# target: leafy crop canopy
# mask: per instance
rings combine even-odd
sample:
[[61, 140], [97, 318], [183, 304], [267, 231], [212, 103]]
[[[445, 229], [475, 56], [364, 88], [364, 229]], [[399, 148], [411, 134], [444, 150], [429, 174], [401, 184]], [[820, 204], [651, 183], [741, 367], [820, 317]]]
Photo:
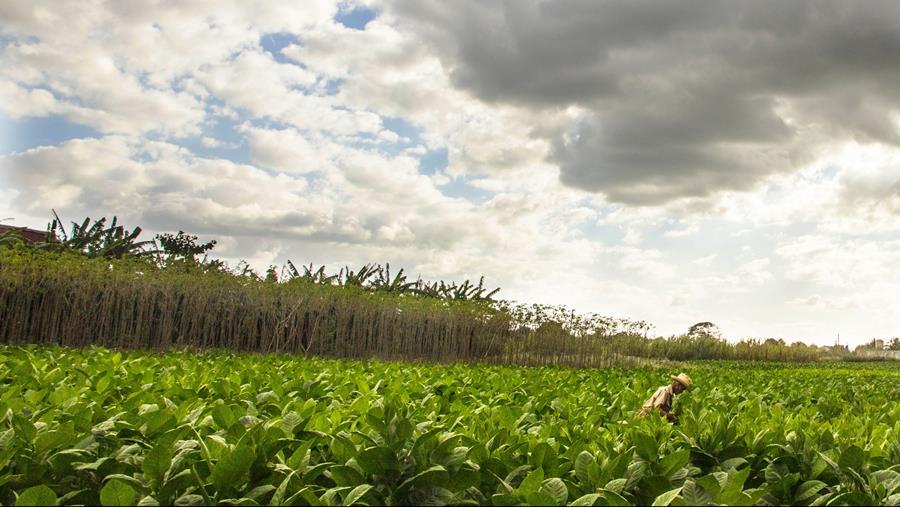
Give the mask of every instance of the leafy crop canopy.
[[113, 352], [102, 348], [66, 349], [28, 346], [0, 348], [0, 414], [0, 502], [7, 505], [66, 504], [133, 505], [175, 504], [308, 505], [368, 504], [663, 505], [702, 504], [753, 505], [758, 503], [803, 505], [896, 504], [900, 498], [900, 383], [900, 368], [895, 364], [850, 364], [784, 367], [772, 364], [712, 363], [679, 365], [695, 379], [698, 388], [675, 399], [680, 424], [674, 427], [658, 417], [636, 418], [641, 403], [673, 373], [659, 368], [590, 370], [338, 361], [267, 355]]

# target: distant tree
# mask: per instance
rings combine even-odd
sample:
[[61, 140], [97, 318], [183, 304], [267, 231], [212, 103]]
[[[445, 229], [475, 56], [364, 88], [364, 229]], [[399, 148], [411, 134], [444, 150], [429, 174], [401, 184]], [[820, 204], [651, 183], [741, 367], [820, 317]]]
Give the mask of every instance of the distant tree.
[[[856, 347], [857, 349], [866, 350], [878, 350], [884, 348], [885, 344], [882, 340], [876, 339], [874, 338], [870, 341], [862, 344]], [[890, 345], [889, 341], [886, 345]]]
[[186, 234], [183, 230], [175, 234], [166, 233], [157, 235], [156, 239], [161, 246], [162, 251], [169, 260], [181, 260], [196, 263], [201, 261], [197, 258], [201, 255], [205, 255], [216, 246], [216, 241], [212, 240], [206, 243], [198, 243], [198, 236]]
[[700, 322], [693, 325], [688, 329], [687, 335], [692, 338], [709, 337], [718, 339], [721, 338], [721, 332], [718, 326], [711, 322], [705, 322]]
[[549, 320], [540, 324], [536, 331], [537, 335], [547, 335], [564, 334], [565, 332], [562, 324], [558, 321], [553, 320]]

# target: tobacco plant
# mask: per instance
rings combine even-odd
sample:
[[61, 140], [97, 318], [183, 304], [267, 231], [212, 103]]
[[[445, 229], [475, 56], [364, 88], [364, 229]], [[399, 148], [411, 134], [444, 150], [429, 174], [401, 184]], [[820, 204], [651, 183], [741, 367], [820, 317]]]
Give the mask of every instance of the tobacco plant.
[[641, 402], [675, 370], [648, 368], [602, 370], [461, 365], [436, 365], [308, 359], [287, 356], [176, 352], [160, 353], [8, 346], [0, 351], [0, 504], [200, 505], [466, 505], [755, 505], [896, 505], [900, 500], [900, 366], [879, 363], [808, 366], [718, 362], [678, 365], [693, 377], [697, 387], [676, 400], [680, 424], [672, 427], [661, 417], [636, 418]]

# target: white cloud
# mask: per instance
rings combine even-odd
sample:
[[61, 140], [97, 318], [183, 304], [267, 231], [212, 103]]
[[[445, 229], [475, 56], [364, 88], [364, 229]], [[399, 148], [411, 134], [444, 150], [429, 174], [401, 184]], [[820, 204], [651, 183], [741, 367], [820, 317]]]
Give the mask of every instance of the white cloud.
[[277, 171], [300, 174], [318, 171], [325, 171], [333, 167], [332, 159], [342, 147], [326, 141], [320, 136], [311, 134], [305, 135], [293, 129], [278, 130], [257, 128], [247, 126], [243, 129], [248, 135], [248, 140], [251, 156], [254, 162]]
[[[345, 80], [338, 95], [341, 100], [356, 107], [375, 109], [383, 114], [404, 117], [423, 129], [425, 139], [433, 146], [445, 146], [449, 149], [450, 174], [489, 173], [517, 168], [532, 168], [543, 163], [549, 152], [549, 145], [531, 134], [537, 126], [533, 115], [511, 107], [497, 107], [479, 103], [453, 86], [444, 67], [412, 34], [402, 32], [389, 24], [391, 14], [387, 14], [369, 23], [364, 31], [350, 30], [340, 26], [328, 28], [309, 34], [300, 45], [288, 47], [284, 53], [318, 73]], [[553, 119], [545, 115], [540, 121], [545, 129]]]
[[797, 298], [785, 302], [786, 304], [798, 307], [812, 308], [817, 310], [832, 311], [837, 311], [858, 310], [863, 309], [859, 303], [852, 299], [845, 298], [839, 299], [835, 299], [823, 297], [817, 294], [806, 297]]
[[192, 95], [167, 88], [155, 88], [142, 83], [137, 75], [124, 72], [113, 57], [97, 43], [75, 48], [54, 46], [44, 41], [31, 44], [7, 45], [0, 54], [0, 76], [4, 97], [8, 100], [20, 100], [24, 98], [38, 106], [35, 110], [16, 110], [15, 106], [4, 108], [14, 116], [41, 116], [53, 113], [63, 114], [74, 122], [86, 124], [103, 132], [134, 134], [154, 131], [168, 135], [182, 136], [199, 133], [199, 123], [204, 117], [203, 105]]
[[691, 221], [687, 226], [679, 229], [671, 229], [666, 231], [663, 235], [670, 237], [679, 237], [690, 236], [696, 234], [699, 230], [699, 221]]
[[822, 235], [806, 235], [787, 240], [776, 249], [776, 253], [781, 256], [786, 263], [786, 277], [794, 280], [817, 283], [830, 287], [861, 290], [873, 282], [886, 279], [890, 280], [897, 264], [900, 260], [900, 241], [895, 239], [878, 241], [849, 238], [844, 240]]
[[207, 148], [216, 148], [225, 146], [225, 143], [214, 138], [209, 136], [203, 136], [201, 140], [202, 145]]
[[13, 118], [17, 118], [25, 116], [45, 116], [62, 112], [65, 108], [60, 105], [49, 91], [42, 89], [26, 89], [11, 82], [0, 82], [0, 109], [5, 114]]
[[735, 285], [748, 286], [756, 286], [776, 279], [768, 268], [771, 262], [769, 258], [761, 258], [747, 262], [737, 267], [734, 274], [728, 278], [729, 282]]

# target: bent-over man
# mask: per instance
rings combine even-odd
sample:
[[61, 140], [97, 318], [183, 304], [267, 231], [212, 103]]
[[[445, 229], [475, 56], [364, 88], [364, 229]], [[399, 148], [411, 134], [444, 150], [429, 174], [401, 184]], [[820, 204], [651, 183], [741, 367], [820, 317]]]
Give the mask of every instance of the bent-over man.
[[691, 388], [693, 383], [688, 375], [683, 373], [671, 377], [672, 381], [670, 385], [662, 386], [658, 388], [650, 399], [644, 403], [639, 415], [643, 417], [648, 415], [656, 409], [671, 423], [677, 423], [677, 417], [671, 412], [674, 399], [675, 396]]

